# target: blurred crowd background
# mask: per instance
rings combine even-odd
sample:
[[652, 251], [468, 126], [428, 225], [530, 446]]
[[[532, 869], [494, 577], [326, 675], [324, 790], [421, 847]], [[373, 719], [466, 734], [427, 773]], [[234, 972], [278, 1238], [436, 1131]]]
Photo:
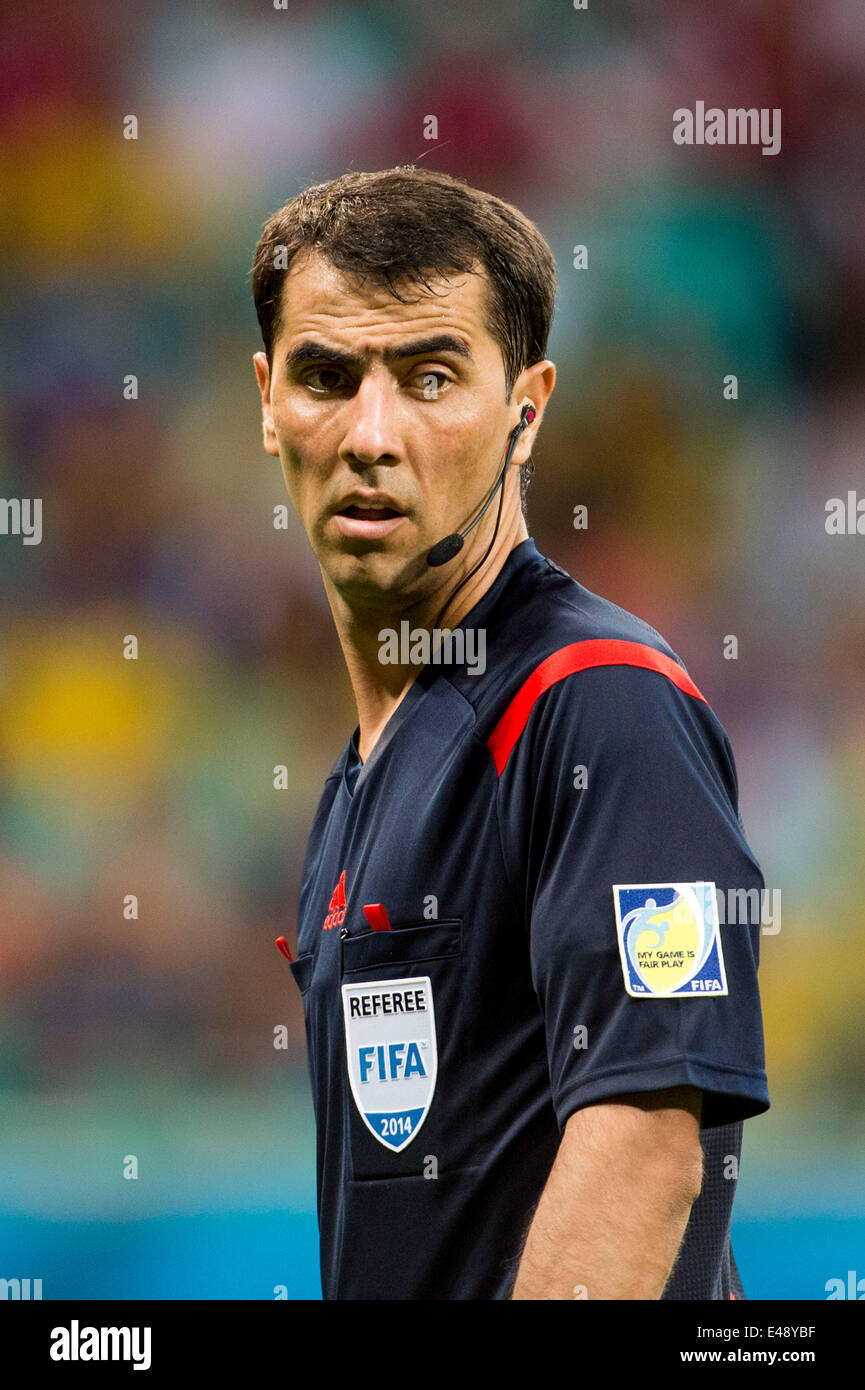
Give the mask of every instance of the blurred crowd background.
[[[826, 500], [865, 487], [865, 180], [865, 29], [854, 0], [807, 6], [761, 0], [715, 5], [498, 0], [496, 4], [178, 3], [7, 6], [0, 24], [0, 232], [3, 294], [0, 494], [44, 499], [42, 544], [0, 535], [0, 1276], [43, 1277], [44, 1296], [127, 1297], [318, 1297], [313, 1126], [299, 995], [273, 938], [294, 939], [304, 845], [324, 779], [357, 721], [317, 567], [298, 521], [275, 531], [272, 508], [286, 499], [278, 462], [263, 452], [252, 355], [260, 346], [247, 273], [265, 217], [304, 186], [345, 172], [424, 160], [514, 202], [537, 222], [556, 255], [561, 289], [550, 352], [560, 376], [535, 454], [529, 526], [539, 548], [584, 583], [651, 622], [677, 650], [733, 740], [747, 836], [782, 907], [781, 930], [763, 935], [761, 969], [772, 1111], [747, 1125], [733, 1242], [749, 1296], [823, 1299], [826, 1280], [865, 1270], [865, 1056], [862, 905], [865, 894], [865, 536], [826, 534]], [[673, 144], [673, 110], [696, 104], [782, 109], [782, 150]], [[139, 660], [121, 659], [126, 634], [139, 637]], [[289, 767], [290, 790], [273, 790], [275, 765]], [[723, 399], [723, 377], [738, 376], [738, 401]], [[139, 118], [138, 140], [122, 138], [127, 115]], [[571, 524], [577, 504], [588, 506], [588, 530]], [[122, 915], [128, 893], [140, 900], [137, 921]], [[138, 376], [138, 400], [122, 397], [127, 375]], [[127, 1155], [138, 1157], [138, 1180], [123, 1178]], [[575, 246], [588, 247], [588, 268], [573, 268]], [[438, 140], [423, 139], [427, 116], [438, 117]]]

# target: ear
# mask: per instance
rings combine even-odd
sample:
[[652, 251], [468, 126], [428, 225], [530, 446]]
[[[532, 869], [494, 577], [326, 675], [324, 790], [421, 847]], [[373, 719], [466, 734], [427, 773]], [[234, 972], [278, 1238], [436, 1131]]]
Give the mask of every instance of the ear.
[[254, 354], [253, 361], [261, 397], [263, 444], [265, 451], [274, 456], [279, 456], [279, 449], [273, 419], [270, 395], [270, 371], [266, 355], [262, 350]]
[[535, 408], [535, 417], [531, 424], [522, 432], [512, 458], [512, 464], [521, 464], [527, 460], [532, 451], [543, 416], [545, 408], [555, 386], [556, 374], [555, 364], [546, 359], [525, 369], [519, 376], [514, 384], [512, 396], [516, 408], [521, 409], [524, 404], [531, 402]]

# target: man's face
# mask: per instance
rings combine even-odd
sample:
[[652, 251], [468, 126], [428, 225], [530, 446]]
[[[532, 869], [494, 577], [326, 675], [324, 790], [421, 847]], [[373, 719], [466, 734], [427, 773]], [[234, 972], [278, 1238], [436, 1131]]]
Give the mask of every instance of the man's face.
[[[375, 607], [401, 598], [409, 603], [426, 596], [442, 583], [445, 571], [426, 566], [425, 554], [435, 543], [471, 520], [497, 479], [516, 414], [505, 402], [505, 374], [501, 351], [484, 326], [486, 274], [453, 275], [451, 283], [427, 276], [435, 297], [420, 287], [397, 288], [411, 303], [401, 303], [380, 287], [338, 270], [318, 253], [303, 252], [295, 259], [283, 285], [281, 328], [273, 347], [271, 372], [263, 352], [254, 359], [262, 397], [265, 449], [280, 457], [288, 491], [326, 577], [350, 605]], [[528, 449], [514, 451], [516, 463]]]

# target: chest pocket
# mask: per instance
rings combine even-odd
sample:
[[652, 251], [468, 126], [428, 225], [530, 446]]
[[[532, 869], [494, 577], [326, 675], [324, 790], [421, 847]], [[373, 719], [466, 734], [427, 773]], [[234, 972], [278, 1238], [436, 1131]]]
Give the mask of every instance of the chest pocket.
[[341, 1000], [345, 1041], [344, 1104], [354, 1180], [426, 1176], [433, 1182], [439, 1174], [473, 1166], [477, 1159], [470, 1007], [464, 988], [463, 923], [459, 918], [442, 921], [394, 923], [391, 932], [369, 932], [341, 941]]

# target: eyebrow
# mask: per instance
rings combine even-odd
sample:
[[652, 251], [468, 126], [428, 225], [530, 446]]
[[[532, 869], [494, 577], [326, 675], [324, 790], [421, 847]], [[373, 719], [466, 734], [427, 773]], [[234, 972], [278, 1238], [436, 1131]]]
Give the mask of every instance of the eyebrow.
[[[359, 370], [366, 366], [372, 354], [368, 352], [357, 355], [347, 353], [310, 340], [304, 340], [296, 345], [286, 356], [286, 367], [290, 369], [312, 362], [326, 362], [343, 367], [347, 370]], [[439, 335], [421, 339], [395, 347], [385, 348], [382, 354], [383, 361], [387, 364], [416, 356], [430, 356], [442, 353], [454, 353], [473, 363], [472, 355], [466, 343], [460, 339], [449, 335]]]

